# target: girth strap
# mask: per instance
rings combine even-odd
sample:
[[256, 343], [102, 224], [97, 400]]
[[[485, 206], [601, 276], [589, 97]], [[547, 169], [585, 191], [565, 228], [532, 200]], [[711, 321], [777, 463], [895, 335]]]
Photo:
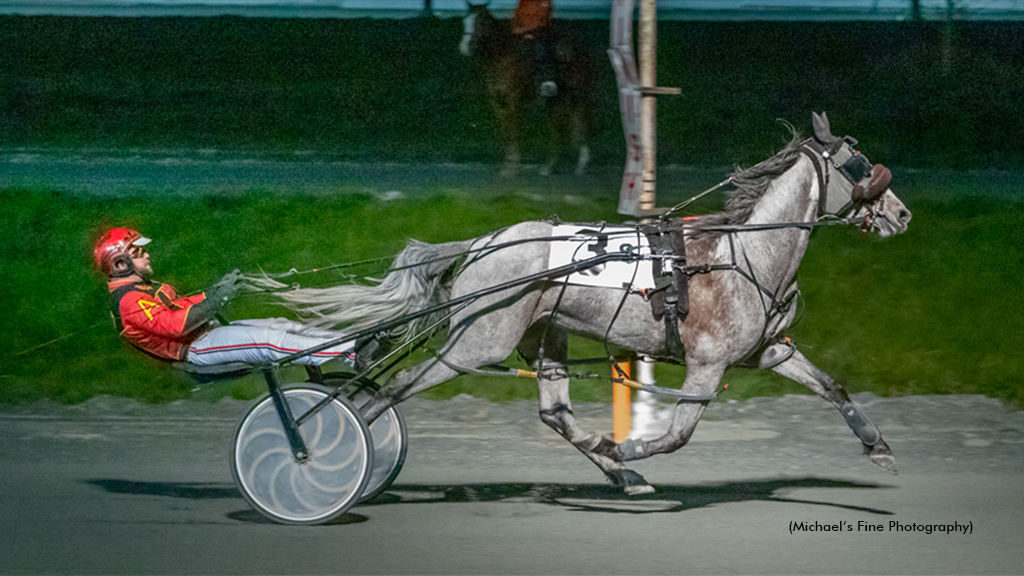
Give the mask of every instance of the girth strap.
[[[645, 233], [655, 255], [660, 256], [674, 256], [672, 259], [655, 258], [653, 262], [653, 272], [657, 286], [650, 298], [654, 319], [662, 317], [665, 327], [665, 339], [666, 347], [672, 357], [679, 359], [685, 358], [685, 350], [680, 337], [678, 326], [687, 317], [689, 309], [688, 286], [688, 275], [686, 269], [686, 254], [683, 227], [677, 218], [668, 223], [667, 229], [663, 229], [661, 224], [652, 226], [642, 226], [641, 230]], [[670, 270], [664, 268], [666, 262], [670, 263]]]

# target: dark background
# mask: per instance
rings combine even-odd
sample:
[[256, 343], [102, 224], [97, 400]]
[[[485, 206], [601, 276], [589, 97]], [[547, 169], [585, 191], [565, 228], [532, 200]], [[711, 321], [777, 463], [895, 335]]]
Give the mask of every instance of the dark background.
[[[353, 160], [497, 161], [495, 127], [477, 75], [457, 49], [462, 30], [460, 19], [369, 20], [209, 18], [96, 18], [0, 16], [0, 142], [1, 146], [192, 147], [274, 150], [312, 150]], [[1024, 123], [1018, 107], [1024, 96], [1024, 34], [1018, 22], [999, 22], [761, 23], [664, 21], [659, 24], [658, 83], [682, 88], [682, 96], [659, 99], [659, 153], [662, 164], [717, 165], [757, 161], [780, 147], [787, 135], [773, 124], [778, 117], [808, 132], [810, 111], [827, 111], [836, 131], [858, 137], [872, 160], [892, 165], [955, 168], [1018, 168], [1024, 165], [1024, 148], [1018, 142]], [[576, 20], [563, 22], [580, 36], [597, 61], [599, 133], [593, 147], [596, 165], [619, 165], [623, 160], [624, 148], [613, 72], [607, 58], [608, 21]], [[541, 136], [534, 127], [526, 161], [539, 159]]]
[[[410, 237], [434, 243], [469, 238], [521, 221], [557, 215], [570, 222], [623, 221], [614, 211], [625, 152], [613, 73], [606, 57], [607, 21], [567, 21], [590, 48], [599, 72], [596, 114], [600, 121], [591, 175], [499, 179], [495, 126], [477, 73], [456, 50], [462, 31], [460, 19], [392, 20], [0, 17], [0, 150], [29, 184], [0, 182], [0, 301], [11, 303], [0, 327], [7, 351], [0, 353], [0, 402], [49, 398], [73, 404], [102, 393], [159, 401], [188, 397], [192, 384], [182, 375], [129, 353], [109, 327], [105, 288], [89, 262], [94, 240], [106, 226], [129, 225], [154, 238], [159, 277], [186, 292], [201, 290], [234, 268], [275, 272], [395, 255]], [[800, 269], [807, 314], [790, 332], [809, 357], [852, 390], [886, 395], [985, 394], [1020, 404], [1024, 327], [1024, 192], [1021, 117], [1017, 109], [1024, 87], [1021, 25], [1013, 23], [767, 23], [661, 22], [659, 34], [659, 85], [681, 87], [683, 96], [658, 99], [659, 201], [681, 200], [722, 180], [733, 163], [752, 165], [777, 151], [790, 136], [775, 120], [782, 117], [808, 133], [811, 111], [828, 111], [834, 132], [859, 137], [866, 156], [893, 169], [893, 189], [915, 214], [907, 233], [881, 242], [852, 228], [818, 230]], [[495, 400], [534, 398], [537, 386], [532, 381], [466, 376], [436, 388], [439, 398], [465, 392]], [[808, 391], [762, 370], [727, 374], [734, 398]], [[202, 187], [220, 157], [244, 159], [222, 176], [239, 179], [230, 194]], [[286, 313], [254, 297], [231, 304], [230, 319]], [[537, 164], [545, 150], [542, 117], [534, 117], [525, 160]], [[49, 167], [57, 166], [68, 183], [101, 175], [92, 195], [51, 183]], [[606, 401], [612, 392], [606, 382], [574, 383], [576, 399]], [[293, 181], [260, 180], [260, 163], [270, 159], [301, 175]], [[120, 156], [159, 160], [90, 165], [88, 159]], [[602, 356], [600, 344], [573, 347], [576, 358]], [[255, 379], [229, 393], [250, 398], [263, 388]], [[349, 176], [333, 181], [323, 165], [349, 165]], [[164, 156], [175, 162], [175, 179], [159, 181]], [[679, 370], [659, 367], [659, 382], [678, 383]], [[303, 175], [329, 186], [319, 193], [305, 188]], [[708, 197], [694, 210], [711, 211], [722, 198]], [[58, 164], [18, 162], [33, 157], [54, 158]], [[329, 276], [316, 280], [327, 286], [347, 279]], [[384, 268], [357, 273], [378, 276]]]

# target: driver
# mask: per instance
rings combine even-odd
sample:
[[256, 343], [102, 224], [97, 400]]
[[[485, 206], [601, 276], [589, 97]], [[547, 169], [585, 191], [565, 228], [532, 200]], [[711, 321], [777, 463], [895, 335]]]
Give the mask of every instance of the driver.
[[557, 95], [556, 73], [554, 69], [555, 37], [551, 27], [553, 9], [551, 0], [519, 0], [512, 16], [512, 33], [524, 41], [530, 58], [538, 76], [539, 94], [541, 98], [550, 98]]
[[[146, 247], [152, 241], [133, 229], [113, 228], [100, 238], [94, 248], [95, 264], [108, 279], [110, 306], [116, 329], [133, 346], [160, 360], [187, 362], [198, 365], [210, 365], [234, 362], [255, 363], [270, 362], [344, 336], [339, 332], [309, 329], [301, 323], [281, 318], [236, 321], [223, 326], [217, 321], [220, 311], [239, 289], [241, 276], [237, 270], [226, 275], [208, 292], [179, 297], [174, 287], [152, 280], [153, 273]], [[348, 341], [323, 351], [297, 359], [298, 363], [318, 365], [335, 358], [351, 364], [354, 359], [354, 341]]]

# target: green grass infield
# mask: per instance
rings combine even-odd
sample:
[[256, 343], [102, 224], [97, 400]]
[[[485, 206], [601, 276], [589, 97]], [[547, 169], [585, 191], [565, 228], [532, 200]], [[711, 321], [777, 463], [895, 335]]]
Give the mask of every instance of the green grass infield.
[[[521, 221], [558, 216], [567, 222], [624, 221], [615, 211], [615, 196], [602, 187], [553, 190], [510, 183], [487, 190], [449, 185], [397, 197], [342, 183], [331, 193], [304, 194], [267, 190], [173, 198], [143, 191], [107, 197], [68, 194], [46, 189], [0, 189], [4, 225], [0, 231], [4, 345], [0, 370], [0, 402], [54, 401], [74, 404], [98, 395], [124, 396], [150, 402], [165, 402], [197, 395], [189, 379], [121, 344], [109, 317], [105, 284], [91, 266], [91, 245], [101, 230], [114, 225], [131, 225], [155, 240], [150, 251], [157, 276], [185, 293], [208, 286], [235, 267], [247, 272], [302, 270], [396, 254], [410, 237], [434, 243], [469, 238]], [[853, 392], [869, 391], [884, 396], [920, 394], [984, 394], [1020, 405], [1024, 395], [1020, 380], [1024, 342], [1024, 248], [1024, 208], [1016, 178], [964, 173], [896, 175], [900, 194], [914, 214], [908, 233], [885, 241], [851, 228], [817, 229], [798, 275], [803, 295], [799, 323], [788, 332], [806, 356]], [[496, 401], [536, 398], [536, 383], [528, 379], [462, 376], [423, 394], [436, 400], [466, 393]], [[731, 369], [723, 380], [730, 383], [727, 399], [809, 392], [803, 387], [761, 370]], [[598, 373], [600, 377], [572, 382], [576, 401], [610, 401], [607, 366], [580, 368]], [[249, 295], [234, 302], [227, 311], [229, 319], [287, 315], [286, 310]], [[245, 378], [199, 392], [204, 398], [251, 398], [262, 392], [259, 378]], [[347, 282], [342, 273], [373, 276], [387, 264], [304, 276], [305, 285]], [[598, 343], [576, 338], [571, 346], [574, 358], [603, 356], [606, 350]], [[658, 385], [678, 387], [686, 370], [681, 367], [658, 365]], [[514, 356], [508, 365], [522, 366]]]

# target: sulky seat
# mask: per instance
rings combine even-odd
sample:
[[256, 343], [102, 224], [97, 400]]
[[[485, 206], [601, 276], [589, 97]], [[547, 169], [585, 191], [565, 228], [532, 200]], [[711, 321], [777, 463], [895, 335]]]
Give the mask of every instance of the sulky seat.
[[199, 383], [207, 383], [244, 376], [251, 373], [258, 368], [256, 365], [240, 362], [209, 365], [198, 365], [185, 362], [177, 362], [172, 364], [173, 368], [183, 371]]

